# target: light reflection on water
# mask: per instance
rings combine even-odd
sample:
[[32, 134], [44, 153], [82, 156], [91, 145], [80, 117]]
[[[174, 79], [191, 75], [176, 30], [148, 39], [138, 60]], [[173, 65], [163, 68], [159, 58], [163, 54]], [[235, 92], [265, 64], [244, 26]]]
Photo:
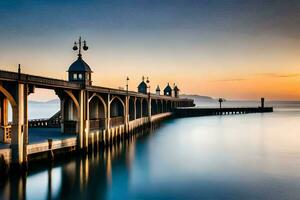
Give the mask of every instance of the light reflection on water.
[[171, 120], [165, 123], [158, 129], [149, 135], [145, 134], [117, 145], [100, 153], [93, 152], [87, 156], [65, 158], [54, 163], [52, 168], [46, 165], [41, 167], [35, 167], [28, 172], [27, 178], [17, 178], [11, 177], [0, 184], [0, 194], [4, 199], [11, 197], [12, 193], [17, 197], [25, 196], [29, 199], [297, 199], [300, 195], [300, 129], [298, 125], [300, 121], [300, 112], [282, 111], [272, 113], [224, 116], [217, 116], [190, 118]]

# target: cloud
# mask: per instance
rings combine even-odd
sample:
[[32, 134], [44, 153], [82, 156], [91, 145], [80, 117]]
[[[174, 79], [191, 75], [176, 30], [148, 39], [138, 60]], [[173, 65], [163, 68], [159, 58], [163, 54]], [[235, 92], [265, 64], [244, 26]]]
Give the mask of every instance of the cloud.
[[300, 75], [300, 73], [261, 73], [263, 74], [258, 74], [265, 77], [281, 78], [288, 78], [299, 77]]
[[224, 79], [212, 80], [209, 82], [231, 82], [240, 81], [244, 81], [248, 79], [240, 78], [232, 78], [230, 79]]

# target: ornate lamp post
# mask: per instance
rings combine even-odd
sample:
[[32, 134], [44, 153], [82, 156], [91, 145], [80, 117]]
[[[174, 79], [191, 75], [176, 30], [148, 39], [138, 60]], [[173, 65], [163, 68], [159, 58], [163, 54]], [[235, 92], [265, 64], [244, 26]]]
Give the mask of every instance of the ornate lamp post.
[[130, 80], [128, 76], [127, 75], [126, 82], [126, 88], [127, 94], [128, 96], [128, 92], [129, 80]]
[[148, 76], [146, 82], [147, 83], [148, 95], [150, 98], [150, 83], [149, 85], [150, 81]]
[[[78, 42], [75, 41], [74, 43], [73, 50], [76, 51], [78, 50], [78, 56], [80, 57], [82, 56], [81, 51], [82, 48], [83, 50], [86, 51], [88, 50], [88, 45], [87, 47], [85, 39], [82, 43], [81, 38], [81, 37], [80, 35]], [[83, 47], [82, 45], [83, 43]]]

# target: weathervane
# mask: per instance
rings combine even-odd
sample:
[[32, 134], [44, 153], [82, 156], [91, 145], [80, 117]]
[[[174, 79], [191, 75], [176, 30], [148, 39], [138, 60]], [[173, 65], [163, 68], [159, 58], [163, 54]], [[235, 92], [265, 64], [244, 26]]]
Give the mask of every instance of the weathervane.
[[[85, 51], [89, 50], [88, 49], [88, 45], [87, 47], [86, 42], [84, 39], [83, 44], [83, 48], [82, 45], [81, 36], [80, 36], [77, 44], [76, 40], [74, 43], [73, 50], [76, 51], [78, 50], [78, 56], [80, 57], [82, 56], [81, 52], [81, 48]], [[79, 47], [76, 46], [79, 45]]]

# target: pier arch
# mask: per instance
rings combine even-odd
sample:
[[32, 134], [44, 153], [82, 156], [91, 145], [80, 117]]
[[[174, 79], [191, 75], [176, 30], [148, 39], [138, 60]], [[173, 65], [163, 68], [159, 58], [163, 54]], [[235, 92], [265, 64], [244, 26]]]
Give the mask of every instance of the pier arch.
[[135, 118], [136, 112], [135, 114], [136, 110], [135, 101], [134, 97], [130, 97], [129, 100], [129, 120], [131, 121], [135, 119]]
[[119, 125], [124, 124], [125, 110], [125, 105], [123, 101], [120, 97], [116, 96], [112, 98], [110, 102], [110, 114], [111, 120], [110, 118], [111, 127], [113, 127]]
[[166, 100], [161, 100], [163, 101], [162, 105], [163, 103], [162, 107], [163, 109], [162, 108], [163, 112], [167, 112], [167, 104]]
[[151, 102], [151, 115], [155, 115], [158, 114], [158, 111], [157, 104], [158, 106], [157, 101], [156, 99], [152, 99]]
[[141, 107], [142, 107], [141, 103], [141, 99], [140, 98], [136, 98], [135, 104], [136, 112], [136, 119], [143, 117], [142, 116], [142, 111]]
[[171, 101], [167, 101], [166, 106], [167, 107], [166, 111], [169, 112], [172, 110], [172, 105]]
[[[17, 104], [15, 99], [14, 98], [8, 91], [4, 86], [0, 85], [0, 142], [3, 143], [11, 143], [12, 126], [9, 123], [9, 114], [12, 118], [12, 125], [17, 124], [17, 116], [16, 116], [18, 112], [17, 109]], [[10, 110], [9, 111], [9, 106], [12, 109]]]
[[101, 96], [97, 94], [94, 94], [90, 97], [89, 102], [89, 113], [90, 129], [100, 129], [102, 130], [106, 128], [107, 109], [107, 108], [106, 104], [104, 100]]
[[157, 100], [157, 111], [158, 113], [162, 113], [163, 112], [162, 109], [162, 101], [161, 100]]
[[146, 99], [142, 99], [142, 115], [143, 117], [147, 117], [148, 115], [148, 100]]
[[65, 91], [65, 94], [67, 94], [62, 100], [61, 98], [62, 104], [62, 109], [61, 107], [62, 115], [62, 132], [65, 133], [78, 133], [79, 131], [79, 127], [80, 109], [79, 102], [71, 91]]

